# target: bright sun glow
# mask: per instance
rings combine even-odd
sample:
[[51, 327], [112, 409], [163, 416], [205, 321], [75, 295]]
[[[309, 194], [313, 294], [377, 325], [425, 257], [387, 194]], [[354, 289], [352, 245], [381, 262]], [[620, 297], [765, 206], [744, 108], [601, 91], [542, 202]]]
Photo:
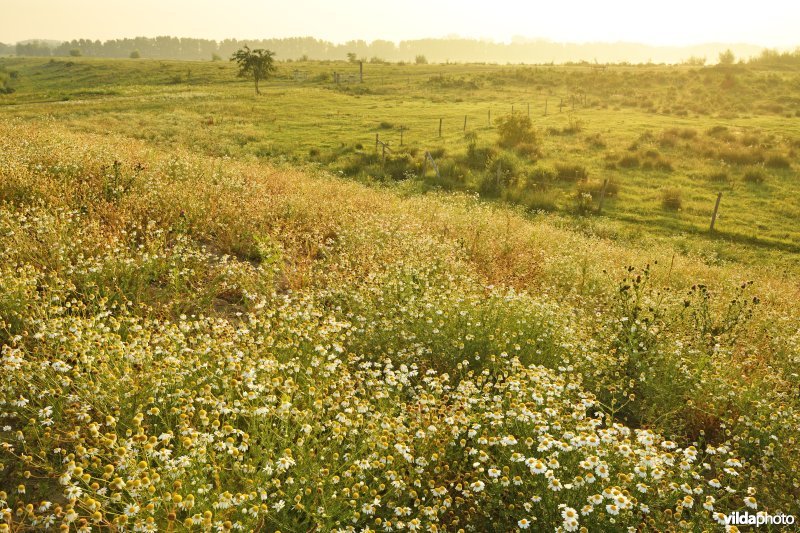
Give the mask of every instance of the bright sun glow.
[[138, 36], [175, 35], [221, 39], [229, 37], [252, 38], [311, 36], [339, 42], [355, 39], [377, 39], [398, 40], [453, 35], [508, 41], [517, 36], [567, 42], [624, 41], [658, 45], [682, 45], [713, 42], [748, 43], [773, 47], [792, 48], [800, 44], [796, 30], [800, 25], [800, 3], [774, 0], [761, 1], [757, 4], [721, 1], [700, 2], [685, 0], [666, 2], [644, 2], [633, 0], [596, 1], [522, 2], [503, 0], [484, 2], [447, 0], [436, 2], [409, 0], [402, 2], [303, 0], [177, 0], [166, 2], [159, 0], [120, 1], [75, 0], [68, 2], [49, 0], [4, 0], [0, 21], [0, 43], [35, 38], [58, 39], [88, 38], [99, 39]]

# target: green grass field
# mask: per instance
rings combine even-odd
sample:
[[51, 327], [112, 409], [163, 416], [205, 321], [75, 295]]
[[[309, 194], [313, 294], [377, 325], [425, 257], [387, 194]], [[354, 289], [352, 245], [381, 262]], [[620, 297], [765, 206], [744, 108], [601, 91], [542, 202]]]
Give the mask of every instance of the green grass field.
[[[712, 531], [732, 511], [798, 514], [800, 498], [800, 307], [800, 198], [800, 72], [739, 65], [730, 67], [638, 66], [364, 65], [364, 83], [357, 82], [358, 66], [342, 62], [282, 63], [259, 97], [229, 62], [0, 58], [0, 81], [14, 90], [0, 99], [0, 531], [66, 530], [445, 531], [581, 530], [600, 531]], [[502, 133], [511, 118], [523, 140], [510, 142]], [[718, 192], [723, 196], [714, 233], [708, 230]]]
[[[20, 72], [15, 93], [0, 98], [4, 115], [39, 120], [50, 117], [79, 131], [114, 132], [166, 146], [179, 146], [215, 156], [281, 158], [294, 162], [313, 162], [367, 182], [409, 181], [410, 188], [479, 191], [488, 169], [501, 165], [503, 187], [488, 196], [501, 197], [523, 206], [566, 214], [581, 210], [579, 191], [592, 191], [591, 211], [597, 208], [599, 190], [607, 178], [614, 186], [604, 205], [603, 217], [585, 217], [569, 221], [630, 244], [656, 239], [675, 243], [677, 251], [705, 256], [710, 261], [772, 262], [779, 270], [793, 270], [800, 240], [800, 199], [796, 193], [800, 132], [797, 125], [799, 74], [742, 67], [718, 68], [660, 67], [516, 67], [485, 65], [397, 65], [367, 64], [364, 84], [357, 83], [358, 66], [345, 63], [285, 63], [259, 99], [229, 63], [132, 60], [75, 60], [4, 60], [5, 69]], [[538, 137], [536, 154], [497, 149], [495, 123], [513, 110], [531, 118]], [[558, 179], [557, 164], [583, 166], [588, 176], [583, 189], [572, 178]], [[724, 193], [715, 236], [710, 239], [707, 231], [718, 191]], [[441, 177], [437, 180], [430, 165], [423, 178], [425, 151], [438, 155]], [[680, 210], [663, 208], [664, 190], [678, 190]], [[375, 145], [376, 134], [390, 146], [386, 163]], [[470, 142], [477, 148], [477, 157], [467, 158]], [[333, 83], [333, 72], [340, 72], [340, 84]]]

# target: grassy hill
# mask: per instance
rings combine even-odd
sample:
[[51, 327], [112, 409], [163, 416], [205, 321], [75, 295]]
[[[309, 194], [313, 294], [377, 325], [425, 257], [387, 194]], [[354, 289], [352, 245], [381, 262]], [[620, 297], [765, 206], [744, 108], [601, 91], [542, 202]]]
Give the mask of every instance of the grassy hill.
[[[627, 106], [575, 108], [584, 126], [573, 134], [546, 130], [570, 125], [566, 110], [535, 118], [540, 156], [534, 161], [499, 145], [495, 125], [476, 127], [480, 148], [517, 161], [519, 174], [566, 161], [587, 168], [590, 181], [610, 173], [621, 185], [598, 216], [592, 208], [576, 214], [570, 200], [585, 180], [551, 182], [555, 211], [534, 211], [506, 192], [521, 187], [510, 180], [495, 198], [477, 197], [469, 177], [449, 188], [430, 171], [397, 181], [364, 162], [350, 178], [338, 166], [372, 152], [375, 131], [390, 139], [408, 119], [405, 143], [437, 154], [441, 175], [449, 158], [460, 169], [469, 148], [461, 132], [414, 134], [436, 116], [510, 101], [528, 86], [523, 82], [474, 89], [487, 100], [455, 102], [462, 89], [427, 89], [441, 68], [489, 81], [540, 76], [537, 70], [490, 66], [380, 66], [387, 79], [360, 96], [322, 81], [294, 82], [287, 64], [264, 98], [254, 99], [246, 82], [232, 81], [229, 65], [83, 60], [67, 65], [16, 59], [15, 92], [2, 98], [0, 133], [0, 504], [1, 523], [13, 531], [64, 523], [76, 527], [194, 530], [473, 529], [709, 530], [731, 510], [792, 511], [798, 503], [798, 369], [800, 321], [792, 201], [795, 162], [792, 144], [796, 119], [771, 111], [723, 111], [681, 118]], [[689, 208], [717, 188], [690, 173], [711, 171], [707, 150], [757, 150], [737, 140], [744, 133], [773, 142], [760, 148], [766, 158], [778, 152], [789, 160], [789, 169], [759, 168], [766, 181], [724, 189], [723, 203], [743, 210], [738, 223], [724, 210], [715, 236], [701, 230], [707, 214]], [[682, 69], [622, 69], [603, 73], [577, 69], [542, 69], [560, 83], [606, 75], [635, 80], [692, 75]], [[655, 194], [665, 185], [682, 189], [682, 211], [666, 212]], [[672, 172], [642, 169], [651, 143], [674, 167]], [[640, 158], [638, 167], [605, 165], [611, 151]], [[347, 104], [356, 118], [336, 120], [319, 111]], [[771, 229], [748, 237], [748, 217], [765, 217]], [[737, 71], [749, 86], [765, 76], [784, 74]], [[193, 82], [169, 83], [169, 77], [191, 68]], [[271, 156], [257, 151], [264, 142], [285, 145]], [[353, 150], [322, 163], [342, 142]], [[395, 98], [407, 87], [408, 114]], [[61, 70], [85, 69], [81, 83]], [[585, 147], [598, 132], [607, 146]], [[306, 65], [320, 74], [334, 65]], [[257, 139], [239, 144], [243, 130]], [[729, 177], [746, 171], [732, 164]], [[472, 173], [476, 180], [497, 170]]]

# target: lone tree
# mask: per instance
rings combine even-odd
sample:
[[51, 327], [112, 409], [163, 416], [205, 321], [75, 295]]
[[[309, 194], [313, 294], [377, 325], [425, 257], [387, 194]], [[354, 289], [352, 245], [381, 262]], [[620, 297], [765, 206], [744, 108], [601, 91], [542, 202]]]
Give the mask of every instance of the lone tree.
[[254, 80], [256, 94], [261, 94], [259, 90], [259, 81], [268, 78], [276, 69], [273, 58], [275, 53], [269, 50], [261, 49], [256, 49], [252, 50], [247, 46], [233, 53], [230, 61], [236, 61], [239, 67], [238, 77], [252, 77]]
[[724, 66], [728, 66], [732, 65], [735, 61], [735, 56], [733, 52], [729, 49], [725, 51], [719, 53], [719, 64]]

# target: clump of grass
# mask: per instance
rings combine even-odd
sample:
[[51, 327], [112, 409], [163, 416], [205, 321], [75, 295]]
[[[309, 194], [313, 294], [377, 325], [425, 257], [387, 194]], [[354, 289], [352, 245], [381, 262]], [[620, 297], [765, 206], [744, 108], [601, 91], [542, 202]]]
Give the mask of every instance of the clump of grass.
[[546, 166], [536, 165], [533, 169], [529, 170], [526, 177], [527, 183], [539, 186], [550, 184], [558, 179], [558, 175], [557, 171], [550, 167]]
[[662, 190], [661, 199], [662, 206], [665, 210], [676, 211], [682, 209], [682, 193], [680, 189], [676, 188], [669, 188]]
[[542, 156], [541, 148], [536, 144], [527, 142], [518, 145], [515, 150], [518, 155], [526, 158], [530, 160], [534, 161]]
[[750, 168], [745, 171], [742, 179], [746, 182], [756, 184], [761, 184], [765, 182], [766, 178], [766, 173], [762, 169], [758, 168]]
[[638, 156], [634, 155], [626, 155], [621, 157], [617, 163], [619, 167], [628, 169], [635, 168], [639, 167], [640, 163]]
[[711, 182], [716, 183], [724, 183], [728, 182], [730, 178], [728, 172], [724, 170], [717, 170], [706, 175], [706, 179]]
[[[576, 187], [577, 193], [587, 193], [594, 199], [598, 199], [602, 193], [604, 185], [603, 181], [597, 180], [588, 180], [583, 182], [579, 182]], [[605, 186], [605, 197], [614, 197], [618, 195], [620, 187], [617, 181], [613, 179], [609, 179]]]
[[707, 130], [707, 134], [708, 136], [722, 141], [729, 142], [735, 141], [735, 135], [731, 132], [727, 126], [717, 125]]
[[514, 191], [503, 197], [507, 200], [522, 205], [528, 210], [536, 212], [537, 211], [550, 212], [558, 210], [557, 202], [558, 196], [558, 192], [548, 189], [540, 189], [527, 189], [519, 191]]
[[791, 163], [789, 159], [785, 156], [780, 154], [773, 154], [768, 157], [765, 162], [765, 166], [769, 168], [785, 170], [791, 168]]
[[764, 161], [764, 156], [760, 149], [746, 149], [730, 147], [719, 150], [717, 158], [729, 164], [742, 165], [751, 165], [758, 164]]
[[596, 133], [591, 135], [587, 136], [585, 140], [587, 144], [593, 148], [598, 149], [603, 149], [607, 147], [607, 145], [605, 141], [599, 133]]
[[394, 126], [391, 122], [381, 121], [379, 125], [379, 129], [387, 130], [395, 128], [394, 127]]
[[587, 179], [589, 174], [585, 166], [579, 164], [559, 163], [555, 167], [556, 169], [557, 179], [563, 181], [579, 181]]

